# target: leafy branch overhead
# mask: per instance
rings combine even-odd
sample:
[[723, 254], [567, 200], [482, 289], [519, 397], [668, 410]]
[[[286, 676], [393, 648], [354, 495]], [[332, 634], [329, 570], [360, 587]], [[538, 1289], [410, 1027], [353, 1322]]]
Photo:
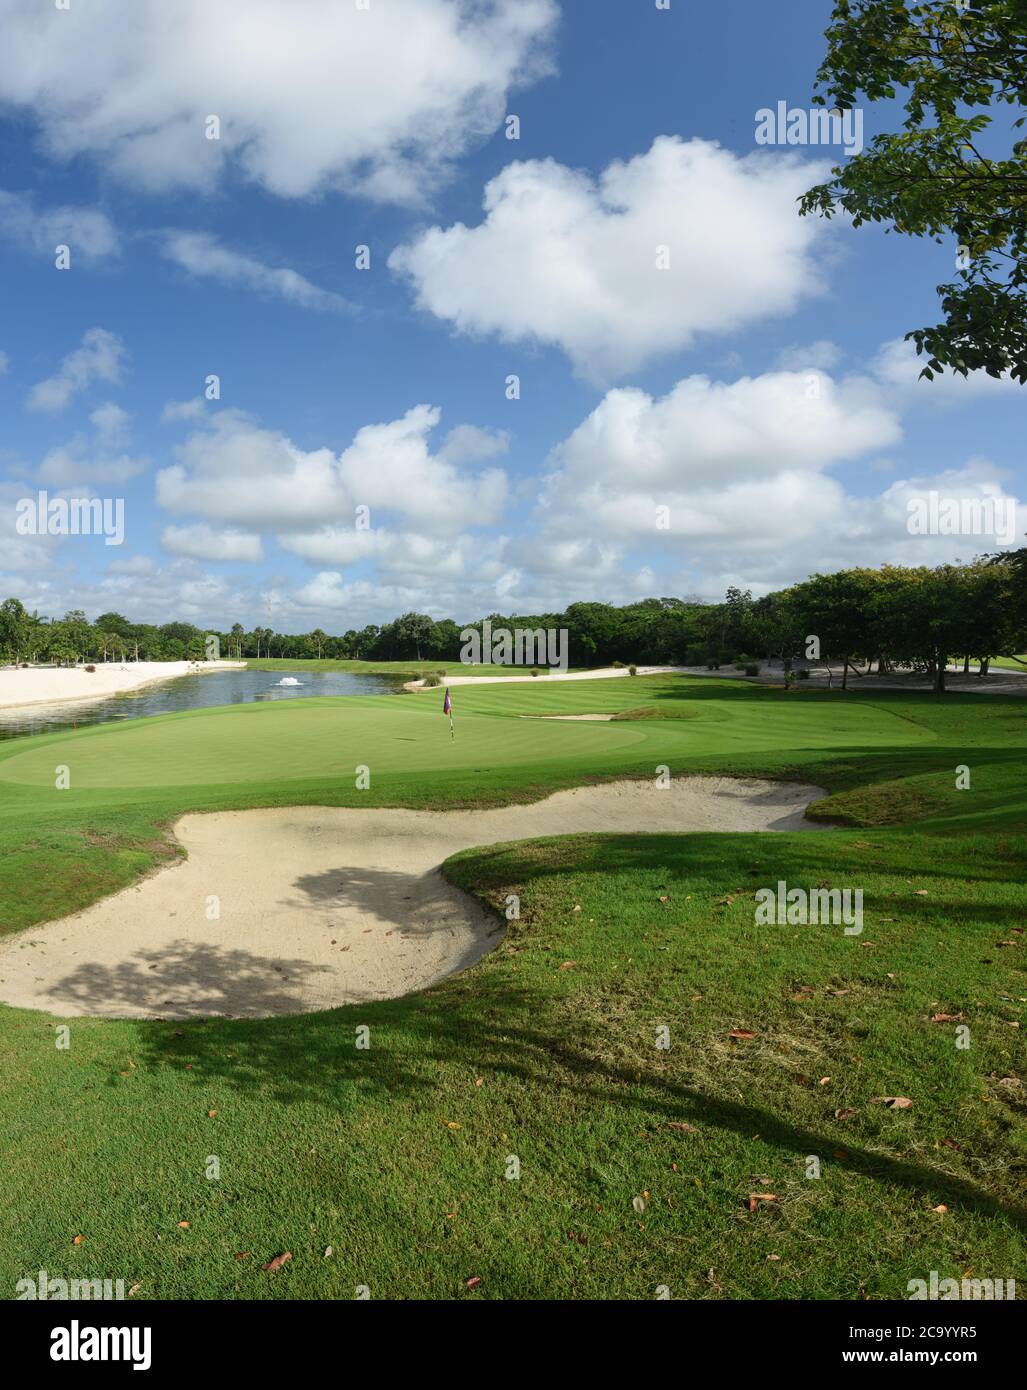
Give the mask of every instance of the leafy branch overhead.
[[929, 379], [944, 368], [962, 374], [981, 369], [995, 377], [1007, 372], [1022, 384], [1027, 380], [1027, 141], [1021, 133], [1027, 105], [1027, 4], [1022, 0], [922, 0], [836, 0], [814, 103], [845, 111], [860, 103], [902, 99], [906, 116], [900, 131], [875, 135], [864, 151], [833, 170], [831, 179], [810, 189], [799, 202], [802, 215], [848, 213], [856, 227], [866, 222], [884, 223], [886, 230], [952, 244], [954, 279], [938, 286], [943, 321], [907, 333], [928, 361], [921, 375]]

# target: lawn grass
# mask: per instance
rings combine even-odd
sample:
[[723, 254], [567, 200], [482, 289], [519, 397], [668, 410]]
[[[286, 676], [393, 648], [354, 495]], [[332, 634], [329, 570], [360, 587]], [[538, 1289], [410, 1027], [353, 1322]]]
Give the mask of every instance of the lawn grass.
[[[457, 740], [451, 744], [437, 694], [296, 702], [176, 715], [15, 741], [0, 749], [0, 914], [9, 932], [63, 914], [129, 882], [173, 853], [164, 829], [183, 810], [289, 804], [448, 806], [534, 799], [555, 787], [670, 770], [763, 774], [814, 782], [829, 794], [817, 810], [841, 826], [815, 835], [573, 836], [470, 851], [447, 862], [447, 875], [497, 908], [516, 892], [523, 907], [501, 947], [468, 972], [411, 998], [283, 1019], [163, 1024], [72, 1019], [69, 1050], [56, 1049], [54, 1017], [0, 1007], [0, 1098], [9, 1200], [0, 1219], [0, 1269], [8, 1283], [43, 1267], [54, 1277], [122, 1277], [140, 1298], [351, 1298], [362, 1284], [377, 1298], [652, 1298], [661, 1284], [676, 1298], [901, 1298], [907, 1280], [928, 1275], [1025, 1278], [1025, 1096], [1022, 1039], [1027, 811], [1027, 700], [988, 696], [773, 691], [736, 682], [657, 678], [455, 689]], [[863, 887], [866, 928], [856, 937], [831, 927], [754, 925], [753, 890], [776, 883]], [[520, 716], [632, 710], [662, 708], [668, 717], [573, 724]], [[964, 1016], [971, 1048], [956, 1048], [957, 1022], [930, 1022], [937, 1013]], [[71, 768], [72, 790], [53, 790], [55, 765]], [[371, 789], [357, 792], [351, 770], [371, 766]], [[260, 1267], [286, 1249], [294, 1258], [276, 1274]], [[910, 1097], [912, 1109], [891, 1111], [876, 1096]], [[956, 766], [970, 767], [970, 790], [956, 790]], [[370, 1049], [355, 1047], [358, 1026], [370, 1027]]]

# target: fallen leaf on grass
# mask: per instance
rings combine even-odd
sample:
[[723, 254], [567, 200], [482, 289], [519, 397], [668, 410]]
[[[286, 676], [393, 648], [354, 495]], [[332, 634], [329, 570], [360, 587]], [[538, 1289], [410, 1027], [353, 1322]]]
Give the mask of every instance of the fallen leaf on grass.
[[128, 1292], [128, 1297], [134, 1296], [139, 1290], [142, 1287], [140, 1283], [136, 1283], [131, 1286]]
[[939, 1013], [931, 1016], [931, 1021], [935, 1023], [940, 1023], [957, 1021], [961, 1021], [964, 1016], [962, 1012], [954, 1014]]
[[262, 1269], [269, 1272], [274, 1272], [292, 1258], [292, 1253], [287, 1251], [276, 1256], [270, 1261], [262, 1266]]
[[764, 1193], [757, 1193], [749, 1195], [748, 1202], [748, 1209], [751, 1213], [756, 1211], [759, 1203], [766, 1203], [777, 1202], [778, 1198], [776, 1194]]
[[956, 1141], [950, 1138], [942, 1138], [940, 1142], [942, 1145], [947, 1147], [956, 1151], [961, 1151], [961, 1145]]
[[564, 961], [559, 967], [560, 970], [566, 970], [570, 969], [575, 968], [577, 962], [573, 961]]
[[756, 1038], [757, 1034], [753, 1031], [742, 1029], [733, 1029], [727, 1034], [730, 1038], [738, 1040], [746, 1040]]
[[235, 1260], [242, 1260], [251, 1257], [252, 1253], [253, 1252], [248, 1251], [236, 1252], [234, 1256]]
[[208, 1118], [213, 1118], [217, 1116], [218, 1112], [215, 1108], [207, 1112]]
[[913, 1106], [913, 1102], [910, 1098], [898, 1096], [894, 1097], [879, 1096], [870, 1098], [871, 1103], [887, 1105], [890, 1109], [899, 1110], [911, 1109]]
[[834, 1117], [840, 1121], [846, 1121], [856, 1116], [858, 1112], [852, 1108], [841, 1108], [835, 1110]]
[[668, 1122], [667, 1127], [683, 1133], [693, 1133], [698, 1132], [696, 1127], [685, 1122]]
[[329, 1245], [325, 1248], [323, 1258], [330, 1258], [333, 1254], [333, 1247]]
[[78, 1245], [82, 1244], [86, 1240], [85, 1236], [80, 1234], [75, 1236], [73, 1240], [73, 1244]]
[[466, 1287], [469, 1289], [476, 1287], [481, 1281], [481, 1276], [475, 1276], [470, 1278], [466, 1282]]
[[948, 1212], [948, 1208], [945, 1204], [940, 1204], [931, 1209], [938, 1214], [945, 1214]]
[[184, 1220], [177, 1223], [179, 1228], [187, 1229], [191, 1226], [189, 1222]]
[[635, 1196], [632, 1200], [632, 1204], [633, 1208], [637, 1214], [643, 1214], [646, 1208], [646, 1202], [644, 1196]]

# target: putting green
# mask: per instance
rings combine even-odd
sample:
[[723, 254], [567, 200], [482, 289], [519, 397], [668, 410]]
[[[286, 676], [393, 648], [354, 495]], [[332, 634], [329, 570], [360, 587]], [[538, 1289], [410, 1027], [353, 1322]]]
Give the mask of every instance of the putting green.
[[[673, 699], [686, 685], [624, 680], [613, 682], [571, 682], [542, 691], [531, 687], [459, 689], [455, 740], [435, 698], [427, 696], [318, 699], [195, 711], [47, 736], [0, 757], [0, 781], [42, 789], [54, 788], [57, 768], [67, 766], [72, 790], [146, 789], [354, 779], [359, 766], [372, 774], [458, 772], [487, 776], [498, 769], [557, 764], [586, 776], [713, 755], [788, 750], [906, 747], [935, 739], [931, 730], [875, 705], [802, 700]], [[667, 717], [607, 722], [549, 722], [520, 715], [626, 710], [646, 701], [665, 707]]]

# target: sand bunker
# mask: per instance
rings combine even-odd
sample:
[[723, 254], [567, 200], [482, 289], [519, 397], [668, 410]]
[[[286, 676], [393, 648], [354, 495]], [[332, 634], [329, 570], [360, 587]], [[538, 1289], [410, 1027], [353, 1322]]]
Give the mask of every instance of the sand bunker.
[[676, 780], [666, 790], [636, 780], [559, 792], [538, 803], [483, 811], [437, 812], [308, 807], [185, 815], [174, 828], [189, 858], [77, 914], [16, 935], [0, 945], [0, 999], [15, 1006], [77, 1016], [189, 1018], [207, 1016], [265, 1017], [399, 996], [431, 985], [476, 961], [499, 942], [505, 924], [468, 895], [445, 882], [438, 867], [457, 850], [509, 840], [582, 832], [788, 831], [821, 828], [804, 819], [804, 807], [824, 792], [812, 786], [737, 779], [695, 777]]

